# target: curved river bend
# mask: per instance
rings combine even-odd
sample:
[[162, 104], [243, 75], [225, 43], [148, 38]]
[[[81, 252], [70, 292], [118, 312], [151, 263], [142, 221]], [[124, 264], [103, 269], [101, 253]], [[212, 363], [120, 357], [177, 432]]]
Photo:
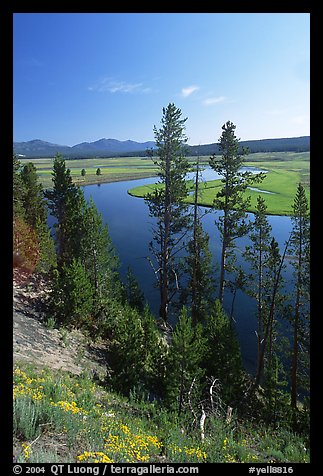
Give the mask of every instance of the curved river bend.
[[[138, 180], [85, 186], [84, 191], [86, 199], [92, 197], [99, 211], [108, 225], [110, 235], [119, 257], [121, 265], [120, 272], [122, 277], [125, 277], [129, 265], [136, 277], [153, 313], [157, 316], [159, 307], [159, 293], [154, 284], [156, 280], [152, 269], [146, 258], [149, 254], [148, 244], [152, 237], [151, 232], [153, 220], [149, 215], [148, 208], [144, 200], [130, 196], [127, 191], [131, 188], [156, 182], [156, 177]], [[253, 373], [255, 369], [256, 349], [256, 340], [255, 329], [257, 328], [255, 314], [255, 304], [253, 300], [239, 290], [236, 295], [234, 316], [236, 321], [236, 328], [241, 347], [244, 364], [247, 370]], [[203, 218], [203, 226], [210, 236], [210, 248], [215, 263], [219, 263], [220, 249], [219, 233], [215, 224], [216, 215], [221, 212], [207, 213]], [[272, 232], [282, 249], [289, 235], [291, 228], [291, 218], [284, 216], [267, 216], [272, 228]], [[224, 306], [228, 312], [231, 308], [232, 296], [228, 291], [225, 296]], [[242, 238], [238, 244], [238, 262], [240, 253], [247, 243], [247, 238]], [[285, 273], [288, 280], [292, 278], [291, 266], [287, 266]], [[210, 177], [209, 172], [205, 179], [209, 180], [214, 179], [214, 175]]]

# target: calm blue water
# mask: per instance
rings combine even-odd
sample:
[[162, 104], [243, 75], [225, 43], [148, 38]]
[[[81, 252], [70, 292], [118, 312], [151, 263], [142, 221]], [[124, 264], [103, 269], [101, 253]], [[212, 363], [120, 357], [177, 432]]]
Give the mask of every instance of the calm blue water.
[[[97, 185], [89, 185], [84, 187], [84, 192], [86, 199], [92, 197], [104, 220], [108, 225], [110, 235], [120, 259], [121, 264], [120, 273], [124, 278], [129, 265], [132, 269], [149, 304], [153, 313], [157, 316], [159, 307], [159, 297], [158, 290], [154, 286], [156, 278], [147, 258], [149, 256], [148, 245], [152, 238], [151, 231], [153, 220], [149, 215], [148, 208], [143, 199], [132, 197], [126, 192], [131, 188], [156, 182], [156, 177], [145, 179]], [[243, 358], [246, 369], [253, 373], [255, 368], [256, 350], [256, 338], [255, 331], [257, 327], [255, 315], [255, 304], [253, 300], [238, 290], [236, 298], [234, 315]], [[220, 250], [219, 233], [215, 224], [215, 220], [220, 212], [207, 213], [203, 218], [203, 225], [210, 237], [210, 247], [215, 263], [219, 262]], [[269, 216], [268, 219], [272, 227], [272, 231], [282, 250], [289, 235], [291, 228], [291, 221], [290, 217]], [[238, 240], [238, 261], [243, 261], [239, 256], [247, 243], [247, 238]], [[227, 291], [224, 301], [224, 307], [230, 312], [232, 295]], [[289, 265], [285, 272], [286, 278], [291, 278], [291, 268]], [[208, 171], [207, 180], [214, 179], [212, 175]], [[207, 209], [201, 208], [202, 212]]]

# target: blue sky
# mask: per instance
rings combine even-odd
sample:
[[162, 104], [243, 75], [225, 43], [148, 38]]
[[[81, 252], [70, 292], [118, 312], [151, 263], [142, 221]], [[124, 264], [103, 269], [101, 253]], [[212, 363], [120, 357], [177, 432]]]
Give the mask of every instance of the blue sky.
[[190, 145], [218, 142], [223, 123], [229, 120], [236, 124], [236, 134], [242, 140], [301, 136], [310, 134], [309, 116], [310, 90], [310, 13], [88, 13], [35, 13], [14, 14], [14, 51], [13, 128], [15, 141], [40, 139], [59, 144], [70, 145], [102, 138], [129, 139], [141, 142], [154, 139], [153, 126], [159, 127], [163, 107], [172, 102], [182, 110], [183, 117], [187, 117], [186, 132]]

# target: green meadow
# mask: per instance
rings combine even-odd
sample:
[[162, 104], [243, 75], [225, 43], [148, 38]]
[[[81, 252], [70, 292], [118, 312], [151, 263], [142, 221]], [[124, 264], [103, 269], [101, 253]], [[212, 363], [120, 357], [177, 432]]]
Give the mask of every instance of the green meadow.
[[[258, 195], [266, 199], [267, 207], [267, 213], [273, 215], [290, 215], [292, 206], [298, 183], [301, 182], [305, 187], [309, 199], [310, 197], [310, 182], [309, 175], [310, 171], [309, 160], [310, 156], [309, 153], [293, 153], [285, 152], [283, 153], [251, 154], [246, 157], [245, 165], [249, 166], [253, 166], [265, 171], [266, 175], [265, 179], [261, 183], [254, 186], [257, 190], [247, 189], [245, 193], [251, 197], [251, 203], [248, 211], [254, 213]], [[215, 180], [201, 184], [198, 200], [198, 204], [202, 206], [211, 207], [215, 197], [222, 185], [221, 180]], [[155, 184], [134, 188], [127, 191], [130, 195], [143, 198], [154, 190]], [[193, 190], [193, 182], [188, 182], [189, 190]], [[193, 203], [193, 196], [187, 198], [187, 203]]]
[[[254, 212], [258, 195], [263, 196], [266, 200], [268, 208], [268, 214], [289, 215], [298, 183], [301, 182], [306, 188], [309, 198], [310, 174], [310, 152], [299, 153], [291, 152], [253, 153], [245, 157], [245, 165], [253, 166], [266, 171], [266, 177], [262, 183], [254, 186], [264, 192], [248, 190], [246, 192], [251, 198], [251, 205], [249, 211]], [[111, 157], [109, 158], [76, 159], [66, 160], [66, 165], [71, 171], [71, 175], [74, 182], [83, 186], [91, 184], [133, 180], [156, 176], [157, 168], [149, 157]], [[26, 162], [33, 162], [37, 169], [40, 181], [45, 189], [52, 187], [52, 168], [54, 158], [45, 158], [43, 159], [19, 159], [23, 166]], [[199, 205], [211, 207], [215, 196], [221, 185], [220, 179], [202, 184], [200, 188]], [[130, 194], [137, 197], [144, 197], [155, 188], [154, 184], [129, 190]], [[201, 165], [208, 165], [209, 156], [199, 158]], [[189, 162], [193, 165], [197, 157], [188, 157]], [[101, 171], [101, 175], [95, 175], [98, 167]], [[81, 172], [84, 167], [86, 174], [82, 177]], [[190, 195], [187, 201], [191, 203], [193, 199]]]
[[[150, 158], [134, 157], [111, 158], [75, 159], [66, 160], [66, 165], [71, 171], [71, 175], [74, 182], [81, 185], [86, 185], [100, 183], [105, 183], [121, 181], [132, 180], [149, 177], [156, 175], [157, 169]], [[23, 166], [26, 163], [31, 162], [36, 166], [40, 182], [46, 190], [52, 187], [52, 170], [54, 158], [41, 158], [39, 159], [19, 159]], [[96, 175], [96, 172], [99, 167], [101, 171], [101, 175]], [[82, 177], [81, 172], [84, 167], [86, 174]]]

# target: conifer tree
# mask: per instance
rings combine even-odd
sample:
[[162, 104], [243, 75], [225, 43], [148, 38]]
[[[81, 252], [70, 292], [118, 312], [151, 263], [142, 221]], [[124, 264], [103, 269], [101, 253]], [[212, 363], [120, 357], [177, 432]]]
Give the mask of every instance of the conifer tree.
[[234, 406], [238, 402], [241, 397], [243, 381], [243, 369], [240, 348], [238, 340], [229, 318], [223, 309], [219, 299], [216, 299], [213, 311], [207, 315], [204, 332], [206, 342], [205, 351], [203, 362], [207, 375], [218, 380], [221, 388], [221, 398], [227, 405]]
[[86, 324], [90, 318], [93, 310], [93, 288], [88, 275], [82, 263], [74, 257], [71, 262], [67, 264], [62, 264], [61, 268], [54, 272], [52, 292], [50, 305], [56, 321], [62, 325], [80, 328]]
[[127, 299], [130, 306], [136, 309], [140, 312], [144, 312], [143, 311], [145, 307], [144, 295], [140, 288], [139, 284], [133, 272], [129, 266], [126, 277], [126, 289]]
[[251, 241], [251, 245], [246, 246], [244, 256], [250, 264], [251, 272], [248, 277], [247, 293], [256, 299], [257, 307], [257, 328], [255, 332], [257, 337], [257, 363], [255, 380], [262, 384], [263, 394], [263, 401], [266, 407], [265, 412], [268, 419], [277, 418], [278, 408], [282, 401], [282, 388], [286, 383], [283, 379], [284, 375], [279, 346], [280, 338], [278, 331], [278, 321], [276, 316], [282, 309], [284, 298], [281, 292], [283, 281], [281, 270], [281, 257], [278, 243], [271, 235], [271, 228], [266, 215], [267, 208], [265, 200], [258, 195], [256, 209], [249, 237]]
[[82, 218], [83, 222], [82, 226], [83, 232], [80, 244], [80, 258], [86, 269], [94, 289], [97, 299], [103, 296], [112, 295], [116, 297], [119, 280], [116, 274], [119, 263], [113, 244], [108, 231], [108, 225], [103, 223], [102, 216], [98, 211], [91, 196], [89, 202], [83, 204]]
[[210, 311], [214, 287], [212, 277], [212, 256], [209, 247], [209, 235], [204, 232], [202, 224], [201, 215], [198, 205], [199, 185], [200, 176], [199, 165], [199, 157], [196, 164], [196, 169], [194, 189], [194, 198], [192, 236], [187, 245], [187, 255], [184, 260], [184, 269], [188, 276], [188, 281], [181, 291], [181, 302], [186, 305], [190, 305], [191, 309], [193, 325], [204, 320], [207, 313]]
[[21, 163], [18, 159], [14, 153], [13, 158], [13, 215], [22, 218], [24, 215], [23, 199], [24, 193], [24, 185], [21, 176]]
[[160, 357], [161, 349], [161, 341], [154, 317], [150, 314], [147, 308], [141, 315], [137, 310], [126, 305], [119, 306], [118, 316], [114, 323], [114, 334], [110, 339], [108, 360], [110, 377], [111, 383], [116, 390], [128, 395], [133, 392], [140, 393], [147, 393], [151, 392], [155, 393], [160, 382], [157, 381], [158, 372], [157, 368]]
[[[285, 258], [289, 243], [290, 237], [286, 243], [282, 256], [279, 251], [279, 246], [276, 240], [272, 237], [269, 250], [268, 273], [270, 277], [270, 282], [267, 280], [268, 292], [266, 295], [266, 318], [264, 321], [263, 337], [260, 343], [260, 353], [257, 363], [257, 367], [255, 379], [249, 393], [251, 393], [257, 388], [261, 381], [263, 374], [266, 354], [269, 355], [269, 361], [272, 357], [273, 327], [274, 329], [277, 304], [280, 300], [280, 289], [283, 281], [282, 272], [284, 266]], [[270, 361], [268, 366], [271, 366]]]
[[21, 175], [22, 183], [23, 181], [24, 193], [23, 200], [25, 212], [25, 217], [27, 222], [31, 227], [35, 228], [38, 221], [42, 222], [46, 222], [47, 216], [47, 211], [45, 206], [44, 197], [42, 186], [38, 181], [37, 172], [36, 168], [33, 163], [29, 162], [22, 168]]
[[220, 161], [214, 154], [210, 159], [210, 166], [224, 178], [221, 179], [223, 186], [214, 199], [214, 207], [223, 211], [223, 215], [219, 217], [216, 223], [221, 235], [222, 245], [220, 269], [219, 300], [223, 303], [225, 285], [226, 281], [226, 271], [232, 271], [235, 258], [234, 256], [235, 240], [240, 237], [244, 236], [248, 230], [247, 217], [246, 211], [250, 202], [250, 197], [245, 198], [244, 193], [249, 184], [260, 181], [264, 178], [264, 174], [260, 174], [254, 175], [249, 172], [243, 172], [240, 170], [243, 164], [243, 155], [247, 152], [243, 150], [239, 153], [239, 139], [236, 138], [235, 133], [236, 126], [228, 120], [222, 127], [223, 132], [219, 140], [219, 148], [222, 154]]
[[159, 316], [166, 322], [168, 318], [170, 304], [179, 289], [179, 269], [176, 259], [179, 249], [183, 246], [182, 241], [187, 231], [188, 218], [187, 213], [187, 206], [184, 202], [187, 192], [185, 177], [189, 169], [189, 164], [183, 153], [183, 146], [187, 140], [184, 132], [186, 119], [181, 118], [181, 110], [170, 103], [163, 111], [160, 129], [154, 128], [158, 159], [153, 159], [159, 170], [159, 182], [162, 186], [146, 196], [150, 214], [157, 222], [153, 231], [153, 238], [150, 244], [150, 249], [155, 261], [154, 266], [160, 294], [160, 307]]
[[308, 201], [306, 195], [304, 187], [299, 183], [293, 205], [293, 213], [292, 218], [293, 226], [289, 249], [295, 259], [292, 263], [294, 267], [295, 285], [295, 299], [293, 315], [291, 320], [293, 332], [292, 343], [291, 382], [291, 405], [295, 410], [297, 407], [297, 398], [299, 386], [301, 337], [310, 333], [306, 331], [309, 325], [308, 321], [310, 288], [309, 287], [309, 267], [310, 245], [310, 225]]
[[251, 232], [249, 236], [251, 241], [251, 245], [246, 246], [244, 256], [251, 265], [251, 272], [249, 276], [249, 285], [247, 292], [257, 300], [257, 330], [256, 332], [258, 345], [257, 346], [257, 359], [259, 364], [261, 349], [261, 343], [263, 339], [265, 312], [266, 314], [264, 295], [269, 292], [268, 283], [264, 279], [265, 271], [268, 265], [271, 236], [271, 227], [267, 220], [266, 213], [267, 207], [264, 199], [258, 195], [256, 209], [254, 217], [254, 221], [251, 226]]
[[66, 166], [65, 161], [62, 156], [58, 154], [54, 159], [53, 170], [53, 189], [45, 191], [48, 199], [48, 205], [51, 212], [57, 221], [54, 226], [55, 230], [55, 239], [57, 247], [58, 263], [59, 267], [65, 264], [71, 263], [74, 258], [79, 259], [81, 250], [81, 242], [84, 230], [84, 223], [83, 214], [85, 206], [85, 200], [83, 192], [72, 181], [70, 171]]
[[[19, 222], [15, 219], [15, 233], [21, 234], [23, 229], [25, 230], [30, 229], [29, 234], [34, 236], [35, 243], [33, 243], [33, 247], [37, 246], [37, 260], [33, 258], [26, 256], [28, 246], [24, 246], [24, 252], [23, 250], [25, 265], [32, 260], [34, 263], [32, 269], [42, 273], [46, 273], [50, 271], [52, 267], [56, 265], [56, 256], [54, 243], [47, 225], [47, 207], [45, 201], [42, 185], [38, 181], [36, 167], [30, 162], [25, 165], [21, 168], [18, 161], [14, 159], [14, 194], [17, 195], [19, 204], [15, 214], [20, 217]], [[26, 232], [24, 240], [27, 244]], [[22, 225], [22, 219], [25, 223], [25, 226]]]
[[198, 388], [201, 384], [201, 380], [203, 376], [202, 362], [204, 351], [204, 339], [202, 333], [202, 325], [198, 323], [193, 327], [192, 322], [192, 318], [188, 316], [186, 308], [183, 307], [179, 318], [172, 336], [166, 366], [166, 401], [169, 407], [177, 412], [180, 417], [187, 401], [187, 396], [194, 379]]
[[[72, 182], [70, 171], [66, 167], [64, 159], [58, 155], [54, 160], [53, 175], [54, 189], [47, 192], [49, 206], [57, 220], [56, 228], [56, 240], [58, 248], [58, 274], [63, 273], [56, 282], [62, 282], [66, 288], [74, 286], [74, 274], [80, 273], [85, 289], [84, 294], [88, 299], [88, 304], [83, 303], [84, 310], [88, 306], [87, 314], [91, 321], [94, 329], [98, 330], [98, 324], [102, 324], [104, 320], [105, 308], [108, 302], [119, 297], [121, 288], [118, 277], [116, 273], [118, 262], [108, 231], [107, 225], [103, 225], [102, 219], [92, 199], [86, 202], [83, 191]], [[65, 299], [66, 312], [70, 314], [70, 300], [68, 296], [60, 295], [61, 309], [63, 309]], [[79, 319], [84, 323], [82, 314]], [[72, 283], [67, 283], [70, 278]], [[90, 288], [92, 293], [90, 297]]]

